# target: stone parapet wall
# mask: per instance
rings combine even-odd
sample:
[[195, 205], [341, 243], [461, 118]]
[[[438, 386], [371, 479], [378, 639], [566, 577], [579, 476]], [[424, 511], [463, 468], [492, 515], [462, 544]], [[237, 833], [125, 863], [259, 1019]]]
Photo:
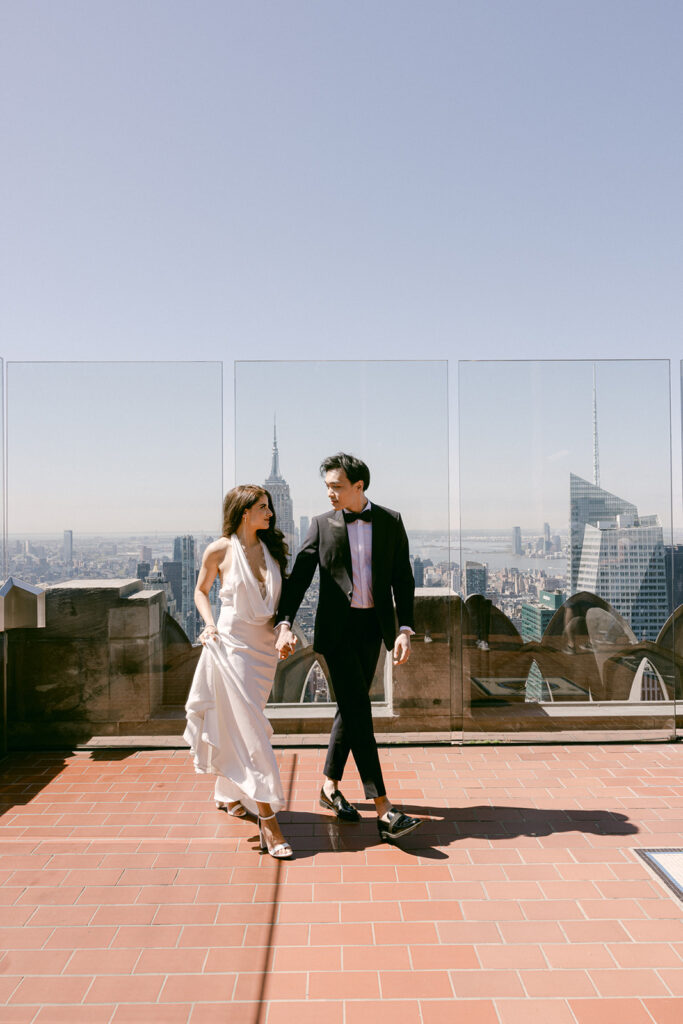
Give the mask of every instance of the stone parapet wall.
[[394, 718], [377, 720], [377, 731], [396, 732], [441, 732], [450, 730], [453, 718], [462, 714], [462, 689], [459, 683], [459, 677], [457, 644], [453, 642], [457, 634], [459, 611], [456, 599], [445, 590], [417, 594], [415, 601], [415, 634], [412, 640], [411, 656], [407, 663], [393, 670], [393, 704]]
[[159, 709], [162, 698], [164, 657], [162, 629], [166, 610], [163, 591], [143, 591], [140, 580], [87, 580], [59, 584], [46, 590], [46, 623], [43, 629], [18, 629], [8, 631], [8, 746], [14, 748], [44, 744], [72, 744], [86, 741], [93, 735], [118, 735], [124, 722], [148, 722]]
[[[667, 713], [672, 718], [674, 697], [681, 701], [680, 681], [683, 667], [683, 607], [668, 621], [656, 644], [640, 642], [625, 633], [609, 607], [591, 595], [577, 595], [554, 617], [540, 642], [525, 643], [505, 616], [480, 597], [464, 603], [455, 593], [425, 588], [416, 592], [414, 650], [406, 665], [395, 668], [385, 678], [385, 701], [374, 706], [377, 734], [431, 734], [553, 732], [612, 729], [616, 731], [662, 728]], [[164, 592], [143, 590], [140, 580], [69, 581], [46, 590], [45, 628], [11, 628], [3, 635], [7, 648], [7, 732], [9, 749], [73, 745], [95, 737], [181, 735], [185, 727], [183, 708], [201, 648], [192, 644], [167, 612]], [[289, 704], [269, 705], [267, 712], [278, 735], [328, 733], [334, 706]], [[660, 705], [628, 701], [637, 668], [645, 657], [660, 673], [669, 703]], [[567, 695], [554, 703], [527, 701], [522, 684], [534, 661], [543, 677], [564, 678]], [[290, 701], [296, 701], [301, 682], [293, 671]], [[618, 641], [606, 646], [601, 639], [609, 628]], [[281, 682], [288, 672], [285, 662], [278, 670]], [[276, 680], [275, 693], [290, 691]]]

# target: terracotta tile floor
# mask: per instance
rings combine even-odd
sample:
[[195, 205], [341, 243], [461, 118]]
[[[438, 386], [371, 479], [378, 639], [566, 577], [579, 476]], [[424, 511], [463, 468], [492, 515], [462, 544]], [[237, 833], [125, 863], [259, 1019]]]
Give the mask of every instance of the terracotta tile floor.
[[382, 1014], [398, 1024], [522, 1024], [678, 1024], [683, 1018], [683, 907], [648, 871], [632, 850], [637, 846], [683, 846], [683, 745], [626, 745], [430, 747], [393, 747], [381, 750], [389, 792], [397, 803], [430, 820], [399, 848], [379, 844], [370, 805], [362, 800], [356, 772], [350, 768], [344, 791], [362, 807], [363, 824], [341, 827], [316, 806], [323, 751], [287, 748], [278, 752], [291, 809], [280, 817], [297, 854], [290, 863], [278, 863], [256, 852], [256, 827], [214, 810], [211, 779], [195, 775], [185, 750], [13, 754], [0, 763], [0, 1022], [128, 1024], [359, 1024]]

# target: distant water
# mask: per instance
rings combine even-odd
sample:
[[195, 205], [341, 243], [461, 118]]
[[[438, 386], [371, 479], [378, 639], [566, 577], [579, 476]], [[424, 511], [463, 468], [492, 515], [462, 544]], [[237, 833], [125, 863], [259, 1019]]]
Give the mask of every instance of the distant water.
[[428, 558], [435, 562], [450, 561], [458, 563], [468, 561], [486, 562], [491, 570], [498, 570], [506, 568], [517, 568], [521, 570], [544, 570], [548, 576], [567, 576], [567, 560], [565, 556], [551, 559], [527, 557], [516, 555], [509, 551], [501, 550], [500, 545], [493, 544], [488, 548], [485, 541], [478, 543], [476, 548], [464, 544], [462, 549], [455, 543], [450, 550], [446, 547], [426, 545], [411, 545], [411, 553], [423, 559]]

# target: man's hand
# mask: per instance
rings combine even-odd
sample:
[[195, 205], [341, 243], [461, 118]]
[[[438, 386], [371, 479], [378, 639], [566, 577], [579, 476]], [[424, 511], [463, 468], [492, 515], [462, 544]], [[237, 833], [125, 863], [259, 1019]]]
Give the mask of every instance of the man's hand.
[[290, 654], [294, 652], [297, 642], [297, 638], [286, 623], [280, 624], [279, 634], [275, 645], [280, 660], [285, 660]]
[[410, 656], [411, 650], [411, 643], [409, 634], [404, 631], [398, 634], [396, 638], [393, 650], [393, 664], [396, 666], [406, 663]]

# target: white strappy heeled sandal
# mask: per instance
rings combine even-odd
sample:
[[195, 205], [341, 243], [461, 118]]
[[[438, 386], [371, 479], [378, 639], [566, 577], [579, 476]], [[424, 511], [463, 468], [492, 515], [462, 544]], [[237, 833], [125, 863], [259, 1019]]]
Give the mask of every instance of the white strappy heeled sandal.
[[271, 846], [269, 844], [262, 827], [262, 823], [276, 818], [275, 813], [265, 818], [258, 817], [258, 821], [260, 848], [261, 853], [266, 852], [272, 857], [276, 859], [287, 859], [292, 857], [293, 853], [292, 849], [289, 843], [285, 841], [276, 843]]
[[247, 816], [247, 812], [243, 805], [238, 801], [229, 806], [226, 802], [216, 801], [216, 808], [219, 810], [225, 810], [231, 816], [239, 818], [243, 818]]

